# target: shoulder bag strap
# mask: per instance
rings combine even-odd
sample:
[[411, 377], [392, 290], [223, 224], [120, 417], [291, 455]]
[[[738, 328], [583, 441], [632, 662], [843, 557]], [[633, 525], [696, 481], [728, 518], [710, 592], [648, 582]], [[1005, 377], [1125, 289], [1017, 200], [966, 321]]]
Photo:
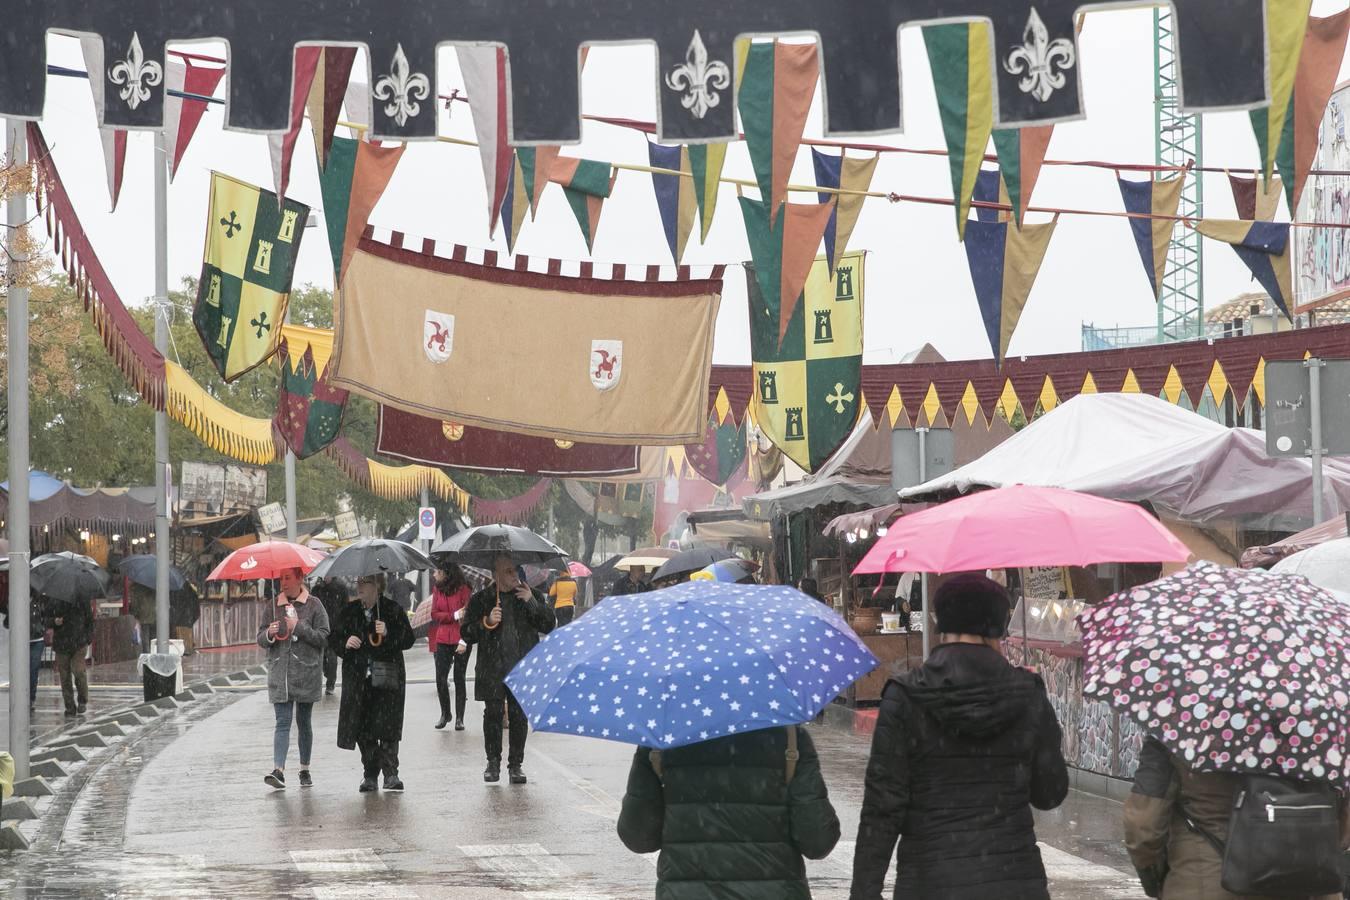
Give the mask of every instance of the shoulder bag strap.
[[1188, 829], [1204, 838], [1216, 851], [1221, 859], [1225, 858], [1226, 850], [1226, 844], [1211, 832], [1199, 825], [1192, 816], [1184, 803], [1179, 803], [1181, 816]]
[[798, 733], [796, 724], [787, 727], [787, 748], [785, 754], [785, 784], [790, 785], [795, 775], [796, 767], [801, 755], [798, 750]]
[[663, 776], [661, 760], [661, 751], [658, 749], [652, 749], [649, 755], [649, 759], [651, 766], [657, 777], [663, 784]]

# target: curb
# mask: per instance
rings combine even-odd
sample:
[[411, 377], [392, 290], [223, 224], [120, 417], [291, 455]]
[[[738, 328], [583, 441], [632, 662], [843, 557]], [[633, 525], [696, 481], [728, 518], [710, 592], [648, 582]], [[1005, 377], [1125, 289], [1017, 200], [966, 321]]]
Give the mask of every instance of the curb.
[[185, 686], [179, 694], [150, 701], [137, 701], [108, 711], [86, 722], [72, 723], [60, 732], [40, 738], [41, 743], [30, 748], [30, 777], [15, 783], [12, 799], [0, 804], [0, 850], [27, 850], [42, 826], [42, 818], [54, 805], [57, 793], [74, 784], [77, 792], [82, 783], [74, 777], [84, 766], [109, 752], [117, 752], [115, 747], [133, 736], [144, 726], [157, 720], [161, 714], [176, 710], [216, 693], [218, 687], [230, 690], [266, 677], [266, 667], [252, 666], [245, 670], [211, 676]]

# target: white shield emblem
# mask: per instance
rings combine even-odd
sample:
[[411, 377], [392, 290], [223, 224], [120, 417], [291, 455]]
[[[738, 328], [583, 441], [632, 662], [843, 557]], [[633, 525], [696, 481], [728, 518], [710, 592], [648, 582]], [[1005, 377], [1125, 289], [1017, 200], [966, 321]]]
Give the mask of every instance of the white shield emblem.
[[423, 349], [428, 359], [434, 363], [444, 363], [452, 355], [455, 319], [453, 315], [430, 310], [426, 310], [424, 324]]
[[611, 390], [619, 384], [622, 368], [623, 342], [618, 340], [593, 340], [590, 359], [590, 378], [594, 387], [601, 391]]

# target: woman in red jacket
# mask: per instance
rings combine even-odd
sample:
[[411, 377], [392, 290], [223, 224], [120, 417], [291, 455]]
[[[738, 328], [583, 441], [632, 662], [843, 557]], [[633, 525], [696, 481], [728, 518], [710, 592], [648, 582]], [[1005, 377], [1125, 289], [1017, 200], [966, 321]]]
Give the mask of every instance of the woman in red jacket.
[[470, 589], [460, 568], [454, 564], [448, 564], [435, 572], [432, 599], [431, 624], [428, 634], [428, 645], [435, 658], [435, 676], [441, 716], [435, 727], [444, 730], [450, 719], [450, 700], [448, 678], [453, 666], [455, 688], [455, 731], [464, 731], [464, 715], [467, 698], [466, 685], [466, 672], [470, 654], [468, 645], [461, 640], [460, 623], [470, 597]]

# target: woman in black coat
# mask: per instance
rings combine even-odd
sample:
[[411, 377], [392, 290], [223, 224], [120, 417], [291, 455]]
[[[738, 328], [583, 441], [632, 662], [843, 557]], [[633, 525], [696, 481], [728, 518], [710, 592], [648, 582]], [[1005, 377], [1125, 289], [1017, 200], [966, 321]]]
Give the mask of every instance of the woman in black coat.
[[[402, 653], [413, 646], [415, 638], [407, 613], [383, 592], [385, 579], [381, 574], [358, 579], [358, 602], [346, 604], [331, 630], [331, 647], [344, 662], [337, 743], [341, 749], [360, 749], [364, 773], [359, 789], [362, 793], [377, 790], [377, 776], [383, 771], [385, 791], [401, 792], [405, 788], [399, 777], [398, 749], [402, 734], [407, 679]], [[385, 689], [375, 686], [372, 662], [391, 663], [396, 680], [396, 687]]]
[[864, 800], [856, 845], [851, 900], [881, 900], [883, 881], [899, 838], [895, 896], [922, 900], [1049, 900], [1047, 879], [1036, 841], [1032, 808], [1051, 810], [1061, 804], [1068, 791], [1067, 767], [1061, 751], [1061, 730], [1039, 676], [1009, 664], [1000, 652], [1009, 617], [1009, 598], [1003, 587], [980, 575], [959, 575], [938, 590], [935, 603], [940, 643], [923, 667], [886, 684], [866, 774]]

